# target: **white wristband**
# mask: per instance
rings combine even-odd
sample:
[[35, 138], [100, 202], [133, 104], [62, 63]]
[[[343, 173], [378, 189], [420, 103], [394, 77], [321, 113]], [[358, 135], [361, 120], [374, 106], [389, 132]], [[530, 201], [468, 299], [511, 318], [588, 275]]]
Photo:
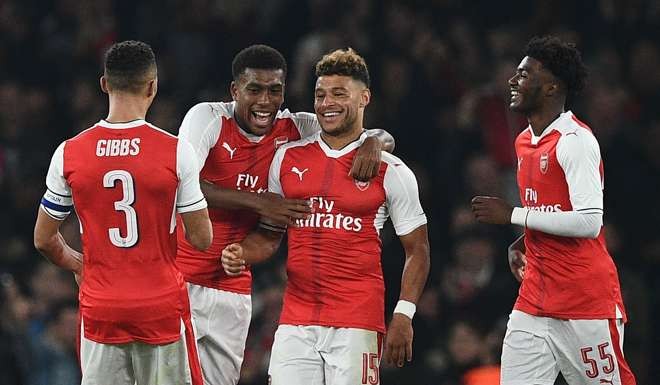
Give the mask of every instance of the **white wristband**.
[[413, 303], [409, 301], [403, 300], [399, 300], [394, 310], [394, 313], [400, 313], [406, 316], [412, 320], [414, 315], [416, 311], [416, 305]]

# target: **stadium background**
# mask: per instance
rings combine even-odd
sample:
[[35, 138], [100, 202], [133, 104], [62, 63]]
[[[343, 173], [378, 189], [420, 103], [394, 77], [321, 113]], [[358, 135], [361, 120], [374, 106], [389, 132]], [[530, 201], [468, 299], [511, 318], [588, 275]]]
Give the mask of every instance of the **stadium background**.
[[[593, 129], [600, 142], [606, 170], [606, 221], [609, 247], [617, 263], [630, 320], [625, 333], [625, 353], [641, 384], [657, 382], [660, 334], [657, 328], [660, 294], [660, 199], [660, 47], [660, 0], [511, 1], [505, 2], [444, 0], [422, 1], [167, 0], [153, 1], [0, 0], [0, 199], [4, 206], [0, 230], [0, 383], [7, 385], [68, 385], [76, 383], [78, 372], [75, 355], [76, 315], [76, 288], [72, 276], [49, 265], [31, 246], [36, 206], [44, 189], [44, 178], [52, 152], [59, 142], [105, 117], [108, 105], [98, 86], [103, 52], [113, 41], [141, 39], [153, 45], [159, 66], [159, 93], [147, 119], [175, 134], [183, 115], [195, 102], [228, 100], [231, 58], [242, 48], [261, 41], [283, 51], [289, 64], [285, 106], [295, 111], [312, 109], [313, 65], [329, 49], [350, 46], [366, 57], [372, 76], [372, 103], [367, 109], [367, 127], [384, 127], [397, 138], [396, 152], [417, 172], [424, 207], [429, 218], [433, 268], [415, 319], [414, 362], [401, 370], [383, 369], [384, 384], [490, 384], [475, 377], [472, 369], [497, 364], [505, 323], [518, 287], [506, 264], [506, 245], [516, 237], [515, 229], [477, 226], [467, 205], [474, 194], [502, 195], [516, 200], [512, 141], [525, 122], [507, 111], [508, 78], [512, 75], [525, 42], [535, 34], [553, 33], [578, 43], [591, 70], [589, 86], [572, 110]], [[284, 276], [281, 256], [255, 271], [254, 312], [241, 385], [265, 384], [265, 368], [280, 306]], [[383, 265], [386, 278], [388, 315], [397, 297], [403, 254], [390, 227], [383, 232]], [[75, 243], [77, 223], [68, 220], [63, 232]]]

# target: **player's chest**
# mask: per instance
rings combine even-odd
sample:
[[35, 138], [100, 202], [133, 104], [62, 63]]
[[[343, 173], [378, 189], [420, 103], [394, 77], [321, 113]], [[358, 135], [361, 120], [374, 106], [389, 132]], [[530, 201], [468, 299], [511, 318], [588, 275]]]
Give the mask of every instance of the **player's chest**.
[[293, 159], [285, 159], [280, 170], [280, 181], [285, 197], [290, 198], [311, 200], [315, 210], [324, 213], [340, 213], [356, 215], [369, 215], [374, 213], [383, 205], [385, 198], [382, 175], [378, 176], [369, 182], [358, 182], [348, 175], [352, 164], [350, 157], [344, 157], [339, 159], [323, 157], [297, 157]]
[[549, 141], [541, 143], [537, 146], [529, 144], [518, 146], [517, 153], [517, 178], [520, 185], [534, 186], [539, 187], [555, 187], [561, 184], [565, 184], [565, 175], [561, 166], [558, 161], [556, 149], [556, 142]]

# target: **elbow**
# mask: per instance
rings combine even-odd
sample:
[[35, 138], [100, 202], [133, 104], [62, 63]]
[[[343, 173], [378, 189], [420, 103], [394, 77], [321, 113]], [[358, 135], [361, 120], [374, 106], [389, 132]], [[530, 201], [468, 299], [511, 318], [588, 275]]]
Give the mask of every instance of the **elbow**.
[[589, 231], [585, 234], [585, 238], [591, 239], [595, 239], [599, 236], [601, 231], [601, 227], [597, 227], [599, 228], [589, 229]]
[[596, 239], [600, 235], [602, 228], [603, 224], [602, 215], [591, 215], [589, 219], [590, 219], [587, 226], [584, 236], [589, 239]]
[[51, 248], [50, 243], [51, 245], [50, 238], [38, 234], [34, 234], [34, 236], [33, 243], [36, 250], [41, 254], [45, 256], [49, 255], [49, 252], [48, 252]]

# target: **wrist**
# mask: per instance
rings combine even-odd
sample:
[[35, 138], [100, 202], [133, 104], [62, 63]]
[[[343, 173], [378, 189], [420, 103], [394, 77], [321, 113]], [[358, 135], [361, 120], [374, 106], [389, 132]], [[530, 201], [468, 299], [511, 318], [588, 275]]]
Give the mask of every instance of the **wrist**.
[[399, 300], [394, 310], [395, 315], [397, 313], [407, 316], [411, 321], [416, 311], [416, 305], [413, 303], [409, 301], [403, 300]]

